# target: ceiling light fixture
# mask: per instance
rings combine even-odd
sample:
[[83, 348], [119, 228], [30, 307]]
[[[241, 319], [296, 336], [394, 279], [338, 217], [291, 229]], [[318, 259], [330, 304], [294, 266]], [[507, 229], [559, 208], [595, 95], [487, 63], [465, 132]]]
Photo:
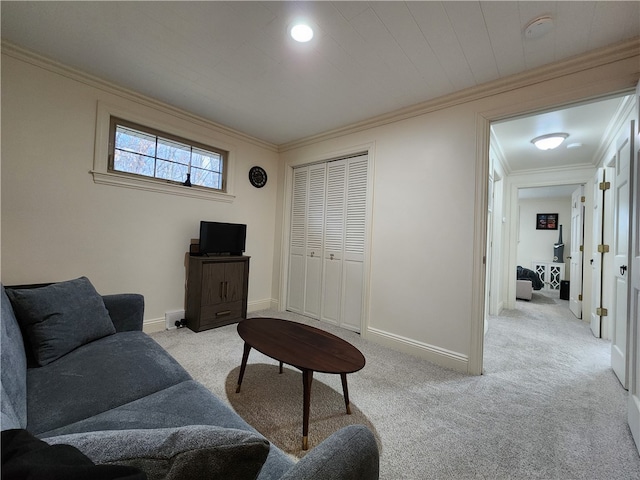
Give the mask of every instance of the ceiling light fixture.
[[553, 133], [551, 134], [543, 135], [535, 138], [530, 141], [539, 149], [542, 150], [549, 150], [557, 148], [570, 134], [564, 133]]
[[300, 23], [295, 25], [291, 28], [290, 33], [291, 37], [298, 42], [302, 43], [309, 42], [313, 38], [314, 34], [313, 30], [308, 24]]
[[524, 30], [524, 34], [527, 39], [532, 39], [539, 38], [543, 36], [547, 33], [552, 30], [554, 25], [553, 20], [550, 16], [543, 16], [535, 19], [528, 23]]

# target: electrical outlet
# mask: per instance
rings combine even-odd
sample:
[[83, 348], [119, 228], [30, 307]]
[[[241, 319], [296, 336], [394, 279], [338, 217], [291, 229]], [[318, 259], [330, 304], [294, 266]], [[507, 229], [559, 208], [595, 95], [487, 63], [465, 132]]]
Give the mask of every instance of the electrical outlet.
[[185, 318], [185, 310], [175, 310], [171, 311], [165, 312], [165, 326], [167, 330], [176, 328], [175, 322], [181, 320]]

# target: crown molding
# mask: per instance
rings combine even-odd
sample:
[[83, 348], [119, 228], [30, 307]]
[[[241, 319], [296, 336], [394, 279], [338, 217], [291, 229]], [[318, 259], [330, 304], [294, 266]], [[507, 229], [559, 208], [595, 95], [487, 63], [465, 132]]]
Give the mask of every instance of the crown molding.
[[[118, 85], [76, 69], [3, 40], [1, 46], [2, 55], [6, 55], [118, 96], [164, 111], [237, 139], [271, 151], [281, 153], [309, 145], [416, 117], [440, 110], [489, 97], [550, 80], [573, 74], [626, 59], [640, 56], [640, 36], [625, 41], [564, 60], [465, 89], [434, 99], [397, 110], [353, 124], [280, 145], [270, 143], [164, 103]], [[634, 81], [640, 76], [639, 70]]]
[[24, 62], [70, 79], [126, 99], [164, 112], [215, 131], [241, 141], [250, 143], [257, 146], [278, 153], [278, 145], [267, 142], [199, 116], [121, 86], [66, 65], [6, 41], [2, 39], [1, 48], [1, 53]]
[[[284, 152], [327, 140], [408, 119], [455, 106], [515, 90], [532, 85], [631, 58], [640, 56], [640, 36], [631, 39], [564, 60], [543, 66], [462, 90], [421, 103], [391, 112], [360, 122], [284, 144], [279, 145], [279, 152]], [[640, 71], [636, 71], [636, 82]]]

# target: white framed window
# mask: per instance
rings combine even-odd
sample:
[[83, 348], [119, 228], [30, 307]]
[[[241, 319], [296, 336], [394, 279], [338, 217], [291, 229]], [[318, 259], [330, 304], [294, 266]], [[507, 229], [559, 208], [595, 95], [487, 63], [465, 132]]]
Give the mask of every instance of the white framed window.
[[[94, 167], [91, 171], [94, 183], [230, 203], [234, 201], [233, 188], [235, 147], [222, 139], [201, 122], [194, 122], [189, 118], [179, 117], [172, 113], [141, 105], [123, 106], [98, 101], [97, 110]], [[188, 173], [191, 186], [184, 185]]]
[[115, 117], [111, 117], [109, 137], [109, 171], [142, 176], [182, 185], [207, 188], [219, 191], [225, 191], [225, 180], [227, 152], [223, 150], [179, 137]]

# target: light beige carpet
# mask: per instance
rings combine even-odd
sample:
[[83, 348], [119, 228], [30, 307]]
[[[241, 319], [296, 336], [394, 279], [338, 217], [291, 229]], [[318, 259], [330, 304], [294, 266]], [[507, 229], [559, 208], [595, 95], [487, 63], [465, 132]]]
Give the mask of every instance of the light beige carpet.
[[[640, 480], [640, 459], [626, 421], [627, 395], [610, 368], [610, 343], [592, 337], [588, 324], [574, 318], [563, 301], [546, 296], [530, 302], [517, 302], [517, 307], [489, 320], [489, 330], [485, 338], [484, 376], [472, 377], [433, 365], [426, 361], [364, 340], [357, 334], [285, 312], [263, 311], [252, 316], [277, 316], [321, 327], [357, 346], [368, 362], [363, 369], [348, 376], [350, 397], [355, 417], [344, 416], [339, 375], [314, 374], [311, 411], [311, 448], [317, 445], [317, 436], [330, 421], [351, 421], [359, 415], [372, 426], [383, 447], [380, 459], [381, 480], [464, 479], [530, 480], [535, 479]], [[184, 329], [167, 331], [151, 335], [199, 381], [234, 408], [242, 409], [234, 390], [244, 345], [233, 325], [199, 333]], [[265, 436], [278, 444], [288, 442], [275, 437], [291, 435], [292, 448], [297, 448], [301, 427], [302, 395], [298, 372], [291, 368], [279, 379], [276, 362], [252, 349], [241, 394], [257, 398], [241, 415], [258, 429], [267, 423], [274, 431]], [[270, 397], [276, 400], [268, 407], [260, 401]]]

